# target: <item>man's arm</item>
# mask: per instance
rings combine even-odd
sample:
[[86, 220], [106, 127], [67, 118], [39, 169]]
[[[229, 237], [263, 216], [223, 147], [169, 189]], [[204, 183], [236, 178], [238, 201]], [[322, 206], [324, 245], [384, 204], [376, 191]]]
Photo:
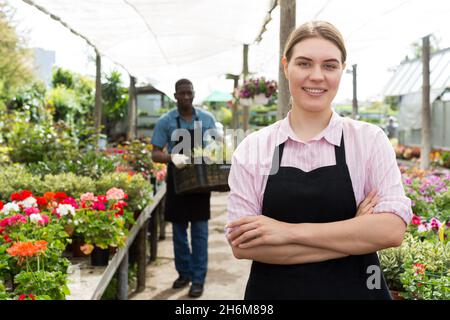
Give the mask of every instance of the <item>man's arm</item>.
[[158, 147], [154, 145], [153, 144], [152, 157], [152, 161], [160, 163], [167, 163], [171, 162], [171, 157], [167, 152], [163, 151], [163, 148]]

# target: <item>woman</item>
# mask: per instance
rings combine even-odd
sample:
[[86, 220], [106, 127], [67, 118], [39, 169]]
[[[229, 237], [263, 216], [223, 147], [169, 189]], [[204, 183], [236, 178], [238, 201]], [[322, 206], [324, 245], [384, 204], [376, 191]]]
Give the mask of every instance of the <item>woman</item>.
[[326, 22], [317, 21], [306, 23], [293, 31], [286, 45], [282, 62], [292, 98], [292, 109], [284, 119], [249, 136], [239, 145], [233, 156], [229, 182], [231, 191], [228, 206], [229, 221], [226, 234], [236, 258], [253, 260], [245, 295], [245, 299], [391, 299], [379, 266], [377, 251], [385, 248], [399, 246], [402, 242], [405, 230], [412, 216], [410, 199], [405, 196], [393, 149], [382, 129], [370, 124], [341, 117], [330, 108], [345, 68], [346, 52], [342, 36], [334, 26]]

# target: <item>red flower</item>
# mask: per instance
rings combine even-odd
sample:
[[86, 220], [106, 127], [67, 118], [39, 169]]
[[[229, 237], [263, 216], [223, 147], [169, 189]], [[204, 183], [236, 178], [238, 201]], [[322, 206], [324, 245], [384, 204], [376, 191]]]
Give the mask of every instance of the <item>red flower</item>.
[[26, 199], [31, 196], [32, 196], [32, 192], [28, 190], [23, 190], [19, 192], [11, 194], [11, 200], [14, 201], [22, 201]]
[[410, 222], [414, 225], [419, 225], [421, 224], [421, 220], [420, 216], [418, 216], [414, 214], [413, 213], [412, 222]]
[[108, 201], [107, 197], [104, 195], [100, 195], [97, 197], [97, 201], [103, 203], [107, 203]]
[[68, 196], [66, 193], [62, 192], [56, 192], [56, 194], [54, 196], [57, 201], [59, 201], [57, 200], [61, 201], [65, 199], [69, 197]]
[[21, 294], [18, 299], [19, 300], [25, 300], [26, 299], [26, 295], [25, 294]]
[[5, 235], [4, 234], [3, 239], [8, 243], [12, 242], [11, 238], [7, 235]]
[[0, 202], [0, 210], [2, 210], [4, 206], [4, 204], [1, 200]]
[[416, 275], [421, 274], [425, 274], [425, 272], [426, 266], [424, 264], [416, 263], [412, 266], [414, 266], [415, 273]]
[[37, 201], [38, 206], [43, 207], [47, 205], [47, 199], [44, 197], [35, 197], [35, 198]]
[[36, 300], [35, 296], [33, 294], [29, 294], [29, 298], [33, 299], [31, 300]]

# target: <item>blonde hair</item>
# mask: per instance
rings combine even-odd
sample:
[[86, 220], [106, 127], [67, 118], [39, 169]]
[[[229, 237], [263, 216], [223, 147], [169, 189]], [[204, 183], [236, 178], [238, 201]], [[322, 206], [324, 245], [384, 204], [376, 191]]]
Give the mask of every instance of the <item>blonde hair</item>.
[[298, 43], [304, 40], [311, 38], [322, 38], [331, 42], [337, 46], [341, 53], [342, 63], [345, 63], [347, 54], [343, 38], [341, 34], [337, 28], [329, 22], [323, 21], [311, 21], [303, 24], [291, 32], [284, 49], [284, 55], [289, 63], [292, 56], [293, 47]]

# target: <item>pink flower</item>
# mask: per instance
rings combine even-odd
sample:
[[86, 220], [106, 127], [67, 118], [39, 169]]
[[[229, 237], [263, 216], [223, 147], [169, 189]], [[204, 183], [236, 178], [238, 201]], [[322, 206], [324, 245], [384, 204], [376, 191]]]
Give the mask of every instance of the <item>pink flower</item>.
[[10, 226], [14, 224], [19, 222], [22, 223], [26, 223], [27, 221], [26, 217], [25, 217], [22, 215], [18, 214], [11, 217], [1, 220], [0, 221], [0, 227]]
[[105, 211], [106, 207], [105, 209], [105, 204], [101, 202], [96, 202], [92, 205], [92, 209], [96, 210]]
[[418, 216], [414, 214], [413, 213], [412, 224], [415, 225], [420, 225], [421, 223], [421, 218]]
[[68, 204], [72, 205], [76, 210], [77, 208], [78, 210], [79, 206], [75, 199], [71, 197], [65, 199], [60, 203], [63, 204]]
[[87, 193], [86, 193], [82, 195], [81, 194], [80, 200], [84, 202], [89, 201], [96, 201], [96, 198], [94, 194], [90, 192], [89, 192]]
[[49, 223], [49, 217], [46, 215], [41, 215], [41, 220], [38, 222], [42, 225], [45, 225]]
[[106, 194], [106, 198], [109, 200], [121, 200], [125, 198], [125, 194], [123, 190], [118, 188], [112, 188], [108, 190]]
[[430, 221], [431, 228], [437, 230], [441, 227], [442, 223], [437, 219], [436, 218], [432, 218]]
[[37, 214], [41, 211], [38, 208], [34, 207], [24, 208], [24, 213], [28, 216], [30, 216], [32, 214]]
[[432, 228], [431, 227], [429, 223], [424, 223], [418, 226], [418, 231], [419, 233], [423, 233], [428, 231]]

